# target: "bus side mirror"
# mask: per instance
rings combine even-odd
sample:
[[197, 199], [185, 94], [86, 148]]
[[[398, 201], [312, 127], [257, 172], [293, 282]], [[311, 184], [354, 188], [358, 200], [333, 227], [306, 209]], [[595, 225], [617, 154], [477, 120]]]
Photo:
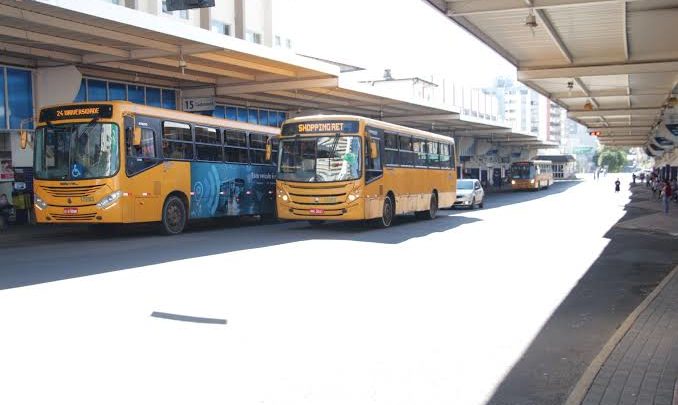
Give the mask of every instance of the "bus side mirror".
[[265, 150], [265, 160], [267, 161], [271, 161], [272, 157], [272, 146], [270, 142], [269, 141], [266, 145]]
[[378, 146], [376, 141], [372, 140], [369, 141], [370, 149], [370, 156], [373, 161], [379, 157], [378, 152]]
[[22, 130], [19, 132], [20, 142], [20, 147], [22, 150], [27, 148], [28, 142], [28, 131], [24, 130]]

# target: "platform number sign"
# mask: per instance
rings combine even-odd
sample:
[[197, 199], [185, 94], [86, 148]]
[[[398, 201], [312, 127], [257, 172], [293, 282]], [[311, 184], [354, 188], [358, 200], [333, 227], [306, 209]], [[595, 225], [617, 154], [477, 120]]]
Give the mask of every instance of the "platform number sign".
[[215, 109], [215, 102], [214, 98], [210, 97], [204, 97], [202, 98], [184, 98], [182, 103], [183, 111], [188, 112], [206, 111], [210, 111]]

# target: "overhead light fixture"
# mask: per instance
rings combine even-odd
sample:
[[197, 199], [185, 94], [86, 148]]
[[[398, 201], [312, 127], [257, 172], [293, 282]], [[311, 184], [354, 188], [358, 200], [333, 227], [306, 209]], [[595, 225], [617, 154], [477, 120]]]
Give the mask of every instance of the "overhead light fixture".
[[183, 57], [183, 54], [180, 54], [178, 65], [181, 70], [181, 75], [185, 74], [185, 69], [187, 65], [187, 64]]
[[593, 109], [593, 105], [590, 100], [586, 100], [588, 101], [583, 105], [584, 110], [588, 111], [592, 111]]
[[525, 20], [525, 26], [527, 26], [531, 30], [533, 37], [534, 35], [534, 30], [538, 25], [537, 20], [536, 22], [536, 17], [533, 13], [533, 9], [530, 9], [528, 15]]
[[678, 99], [674, 96], [672, 96], [667, 99], [667, 108], [673, 108], [677, 103], [678, 105]]
[[572, 90], [574, 86], [574, 82], [570, 80], [570, 81], [567, 82], [568, 94], [568, 96], [571, 96], [572, 94]]

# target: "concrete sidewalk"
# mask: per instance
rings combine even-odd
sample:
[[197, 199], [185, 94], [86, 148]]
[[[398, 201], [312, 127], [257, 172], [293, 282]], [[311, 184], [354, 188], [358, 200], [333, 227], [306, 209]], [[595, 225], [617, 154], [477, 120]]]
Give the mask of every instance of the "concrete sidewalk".
[[[589, 405], [634, 404], [678, 405], [678, 267], [676, 267], [621, 325], [589, 367], [571, 394], [567, 403]], [[632, 185], [632, 202], [627, 205], [643, 212], [639, 215], [616, 225], [616, 228], [669, 235], [676, 238], [675, 249], [678, 249], [678, 205], [672, 202], [668, 215], [663, 213], [661, 201], [656, 199], [645, 185]]]

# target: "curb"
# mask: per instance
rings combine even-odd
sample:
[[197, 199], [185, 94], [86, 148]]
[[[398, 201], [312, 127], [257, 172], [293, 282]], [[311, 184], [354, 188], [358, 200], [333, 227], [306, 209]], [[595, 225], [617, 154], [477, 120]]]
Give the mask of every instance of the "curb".
[[625, 320], [619, 327], [603, 347], [598, 355], [592, 361], [582, 375], [565, 402], [564, 405], [580, 405], [598, 373], [609, 356], [620, 341], [628, 331], [639, 316], [655, 299], [668, 283], [675, 277], [678, 272], [678, 266], [676, 266], [662, 281], [638, 306]]

